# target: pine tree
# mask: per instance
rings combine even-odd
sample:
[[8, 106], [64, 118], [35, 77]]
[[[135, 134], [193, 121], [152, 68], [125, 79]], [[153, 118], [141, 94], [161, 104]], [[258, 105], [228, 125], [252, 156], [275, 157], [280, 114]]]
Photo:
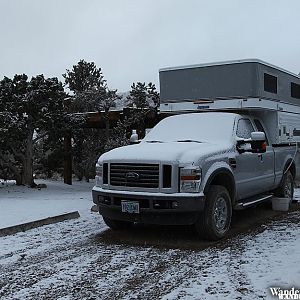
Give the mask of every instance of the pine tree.
[[156, 109], [159, 105], [159, 94], [156, 89], [155, 84], [151, 83], [151, 82], [147, 85], [144, 83], [138, 82], [132, 84], [130, 93], [128, 97], [127, 98], [128, 104], [129, 106], [137, 108], [143, 110], [150, 108], [154, 108]]
[[95, 90], [100, 90], [104, 88], [106, 81], [105, 81], [102, 73], [101, 68], [97, 68], [94, 62], [87, 62], [84, 60], [80, 60], [77, 64], [73, 66], [72, 70], [66, 70], [66, 74], [63, 74], [63, 78], [65, 79], [65, 83], [68, 87], [70, 91], [71, 91], [75, 94], [79, 94], [87, 91], [97, 89]]
[[107, 83], [102, 73], [101, 68], [97, 68], [94, 62], [87, 62], [81, 59], [77, 64], [73, 66], [72, 70], [66, 70], [66, 73], [62, 75], [65, 79], [65, 85], [72, 93], [72, 101], [71, 108], [72, 112], [102, 111], [107, 113], [111, 107], [115, 107], [115, 102], [120, 98], [117, 94], [117, 90], [111, 90], [108, 88]]
[[159, 105], [159, 94], [156, 89], [155, 84], [151, 83], [151, 82], [146, 85], [145, 83], [138, 82], [132, 84], [130, 93], [127, 98], [127, 102], [130, 107], [136, 108], [136, 111], [133, 117], [132, 123], [134, 123], [138, 130], [139, 136], [143, 135], [145, 131], [145, 121], [146, 115], [150, 112], [157, 113], [157, 109]]
[[100, 129], [90, 129], [76, 128], [73, 132], [74, 141], [73, 148], [73, 152], [74, 172], [80, 180], [84, 177], [88, 180], [91, 173], [94, 173], [94, 165], [98, 156], [104, 151], [105, 144], [108, 142], [110, 134], [109, 111], [112, 108], [116, 106], [116, 101], [120, 98], [117, 94], [117, 90], [113, 90], [109, 89], [102, 73], [101, 68], [97, 68], [95, 63], [81, 60], [73, 66], [72, 70], [67, 70], [63, 76], [65, 79], [65, 84], [72, 93], [71, 100], [70, 111], [80, 113], [92, 111], [104, 112], [105, 123], [106, 125], [104, 131]]

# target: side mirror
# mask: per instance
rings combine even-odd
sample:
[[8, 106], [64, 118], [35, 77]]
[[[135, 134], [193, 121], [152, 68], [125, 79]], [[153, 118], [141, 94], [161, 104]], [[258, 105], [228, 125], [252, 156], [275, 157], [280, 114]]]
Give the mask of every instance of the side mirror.
[[242, 140], [238, 140], [237, 143], [237, 149], [239, 153], [249, 152], [254, 153], [262, 153], [266, 152], [266, 137], [264, 132], [253, 132], [251, 133], [251, 137], [250, 139]]
[[255, 153], [262, 153], [266, 152], [266, 145], [267, 147], [266, 141], [266, 137], [264, 132], [252, 132], [251, 135], [251, 144], [252, 152]]
[[251, 140], [254, 141], [266, 141], [266, 137], [264, 132], [252, 132], [251, 135]]

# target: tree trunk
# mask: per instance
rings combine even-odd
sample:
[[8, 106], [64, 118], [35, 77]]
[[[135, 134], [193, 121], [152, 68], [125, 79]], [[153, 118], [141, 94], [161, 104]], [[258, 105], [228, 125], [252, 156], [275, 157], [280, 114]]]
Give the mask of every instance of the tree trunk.
[[34, 187], [35, 185], [33, 178], [33, 134], [34, 130], [32, 129], [31, 129], [28, 134], [25, 143], [25, 150], [24, 155], [25, 157], [23, 163], [22, 180], [22, 184], [26, 185], [27, 186]]
[[109, 137], [110, 125], [108, 112], [107, 111], [105, 118], [105, 133], [106, 143], [109, 139]]
[[19, 186], [23, 185], [22, 180], [22, 176], [19, 174], [15, 174], [16, 185]]
[[71, 139], [72, 135], [71, 130], [66, 130], [64, 137], [64, 183], [67, 184], [72, 185], [72, 146]]

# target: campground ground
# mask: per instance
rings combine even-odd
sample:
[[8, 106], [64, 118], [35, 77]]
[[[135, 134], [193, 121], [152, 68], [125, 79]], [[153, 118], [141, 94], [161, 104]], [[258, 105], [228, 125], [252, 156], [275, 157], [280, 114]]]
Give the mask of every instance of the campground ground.
[[[81, 215], [79, 219], [67, 221], [0, 238], [0, 299], [260, 299], [276, 299], [271, 296], [269, 288], [277, 286], [284, 288], [299, 287], [300, 277], [300, 216], [298, 204], [294, 205], [293, 210], [288, 213], [274, 214], [269, 207], [264, 206], [235, 214], [231, 233], [228, 239], [214, 243], [199, 241], [190, 227], [152, 227], [137, 226], [129, 232], [114, 232], [107, 228], [98, 214], [90, 211], [92, 205], [91, 196], [92, 184], [76, 183], [71, 187], [58, 182], [49, 181], [47, 190], [33, 190], [12, 185], [0, 185], [0, 227], [19, 222], [18, 218], [27, 221], [35, 216], [44, 217], [46, 207], [47, 215], [66, 212], [70, 210], [79, 210]], [[6, 206], [13, 215], [10, 222], [4, 210]], [[36, 204], [40, 209], [30, 213], [30, 207]], [[296, 190], [296, 196], [300, 195], [300, 191]]]

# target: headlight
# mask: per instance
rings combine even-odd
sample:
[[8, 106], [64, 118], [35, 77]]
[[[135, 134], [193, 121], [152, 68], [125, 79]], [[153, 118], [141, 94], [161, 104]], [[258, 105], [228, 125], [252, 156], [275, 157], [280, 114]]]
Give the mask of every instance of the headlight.
[[102, 186], [103, 178], [103, 166], [102, 164], [98, 164], [97, 162], [96, 167], [96, 173], [95, 182], [96, 186], [100, 186], [100, 187]]
[[199, 192], [201, 181], [201, 170], [199, 167], [189, 166], [180, 169], [180, 192], [195, 193]]

